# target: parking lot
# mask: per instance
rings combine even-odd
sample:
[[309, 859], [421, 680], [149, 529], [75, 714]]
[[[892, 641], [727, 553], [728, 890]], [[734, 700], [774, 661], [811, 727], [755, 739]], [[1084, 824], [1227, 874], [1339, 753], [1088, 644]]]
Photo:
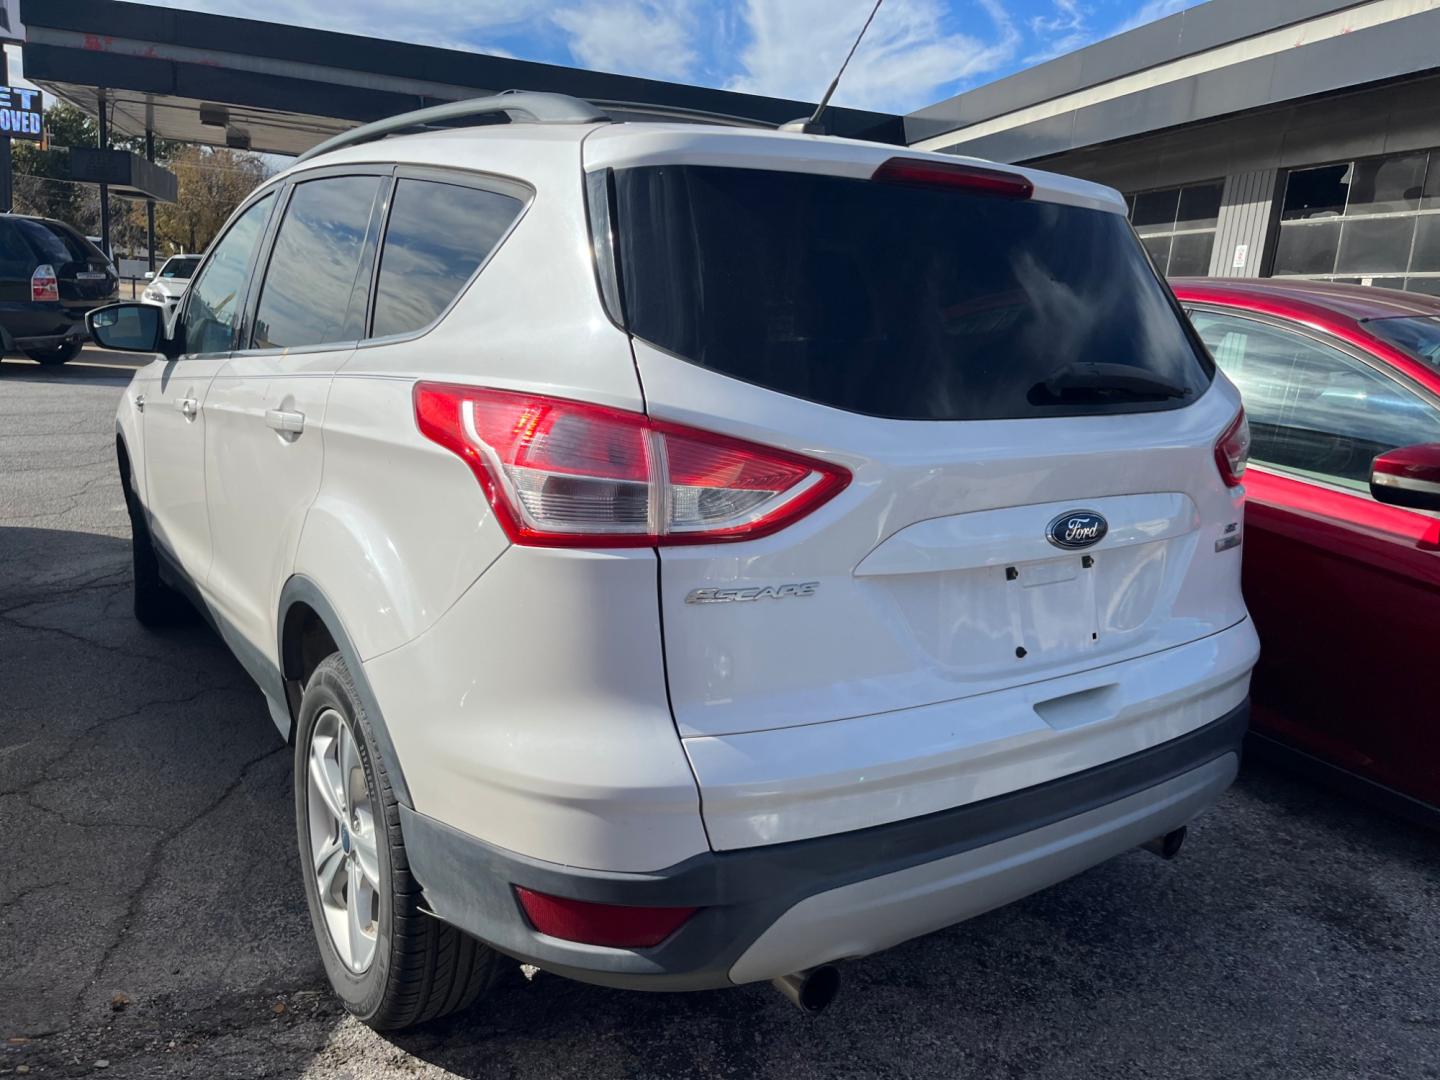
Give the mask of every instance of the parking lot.
[[237, 1077], [830, 1077], [1440, 1077], [1440, 838], [1253, 763], [1172, 864], [1136, 851], [1016, 905], [844, 968], [845, 989], [823, 1017], [806, 1018], [767, 986], [682, 996], [629, 994], [516, 971], [496, 995], [467, 1014], [388, 1040], [345, 1017], [329, 995], [309, 927], [294, 848], [289, 758], [253, 684], [202, 624], [155, 635], [130, 618], [129, 529], [114, 465], [113, 413], [134, 361], [89, 350], [63, 369], [0, 361], [0, 1028], [0, 1074]]

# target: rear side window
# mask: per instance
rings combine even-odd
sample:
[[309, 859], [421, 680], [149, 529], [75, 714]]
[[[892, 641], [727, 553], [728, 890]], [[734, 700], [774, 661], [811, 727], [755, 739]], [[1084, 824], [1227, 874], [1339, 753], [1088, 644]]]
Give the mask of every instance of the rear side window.
[[13, 220], [0, 220], [0, 276], [7, 278], [29, 278], [36, 266], [38, 261], [20, 233]]
[[370, 219], [383, 178], [371, 175], [320, 178], [297, 185], [287, 207], [276, 238], [262, 290], [252, 340], [252, 348], [294, 347], [356, 340], [362, 335], [365, 291], [355, 289]]
[[631, 168], [615, 173], [615, 230], [627, 327], [637, 336], [692, 363], [777, 391], [849, 411], [897, 419], [950, 420], [1076, 415], [1175, 408], [1195, 400], [1211, 382], [1213, 369], [1121, 214], [1031, 200], [1013, 200], [959, 191], [808, 174], [697, 166]]
[[382, 248], [371, 336], [379, 337], [416, 332], [430, 325], [451, 303], [502, 238], [524, 207], [520, 199], [475, 187], [402, 177], [397, 182]]

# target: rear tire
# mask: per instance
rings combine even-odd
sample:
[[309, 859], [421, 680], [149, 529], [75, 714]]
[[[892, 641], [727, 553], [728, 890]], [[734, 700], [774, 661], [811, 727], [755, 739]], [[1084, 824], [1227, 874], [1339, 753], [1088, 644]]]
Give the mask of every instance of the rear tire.
[[158, 558], [149, 533], [143, 510], [126, 484], [124, 493], [132, 531], [133, 607], [136, 620], [148, 628], [160, 628], [191, 621], [196, 613], [185, 597], [165, 584], [160, 574]]
[[304, 689], [296, 728], [294, 770], [295, 806], [302, 875], [317, 942], [330, 984], [349, 1012], [376, 1030], [397, 1030], [467, 1008], [494, 985], [506, 967], [497, 952], [422, 910], [422, 887], [410, 872], [400, 825], [399, 808], [364, 709], [343, 659], [335, 652], [319, 664]]
[[50, 348], [24, 349], [25, 354], [39, 364], [46, 366], [57, 366], [65, 363], [73, 359], [80, 354], [84, 343], [80, 341], [74, 341]]

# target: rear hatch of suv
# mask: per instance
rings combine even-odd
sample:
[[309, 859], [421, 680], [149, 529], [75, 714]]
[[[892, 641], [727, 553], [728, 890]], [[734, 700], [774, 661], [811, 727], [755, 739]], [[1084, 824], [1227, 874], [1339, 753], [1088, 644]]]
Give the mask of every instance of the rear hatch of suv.
[[586, 144], [592, 213], [606, 302], [631, 335], [647, 409], [657, 419], [701, 427], [844, 466], [851, 478], [844, 491], [787, 528], [742, 544], [660, 547], [660, 594], [669, 691], [682, 737], [726, 736], [888, 713], [903, 738], [905, 711], [1112, 664], [1211, 635], [1244, 619], [1235, 552], [1219, 555], [1214, 541], [1237, 528], [1238, 504], [1216, 464], [1216, 441], [1237, 416], [1238, 399], [1228, 385], [1211, 392], [1215, 368], [1144, 255], [1113, 192], [1061, 178], [904, 156], [882, 147], [844, 147], [761, 136], [643, 138], [601, 134]]
[[42, 219], [16, 218], [15, 223], [34, 252], [38, 265], [51, 265], [57, 275], [61, 303], [70, 314], [78, 318], [95, 307], [116, 297], [118, 282], [111, 266], [103, 254], [76, 231], [59, 222]]

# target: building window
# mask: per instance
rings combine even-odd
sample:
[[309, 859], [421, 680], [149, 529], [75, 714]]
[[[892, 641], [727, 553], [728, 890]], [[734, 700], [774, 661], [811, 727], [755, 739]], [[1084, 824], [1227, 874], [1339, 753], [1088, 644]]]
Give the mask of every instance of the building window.
[[1206, 276], [1209, 272], [1223, 185], [1223, 180], [1126, 195], [1130, 220], [1159, 271], [1168, 276]]
[[1440, 149], [1376, 157], [1293, 170], [1287, 175], [1280, 215], [1280, 228], [1271, 273], [1275, 276], [1305, 277], [1440, 294]]

